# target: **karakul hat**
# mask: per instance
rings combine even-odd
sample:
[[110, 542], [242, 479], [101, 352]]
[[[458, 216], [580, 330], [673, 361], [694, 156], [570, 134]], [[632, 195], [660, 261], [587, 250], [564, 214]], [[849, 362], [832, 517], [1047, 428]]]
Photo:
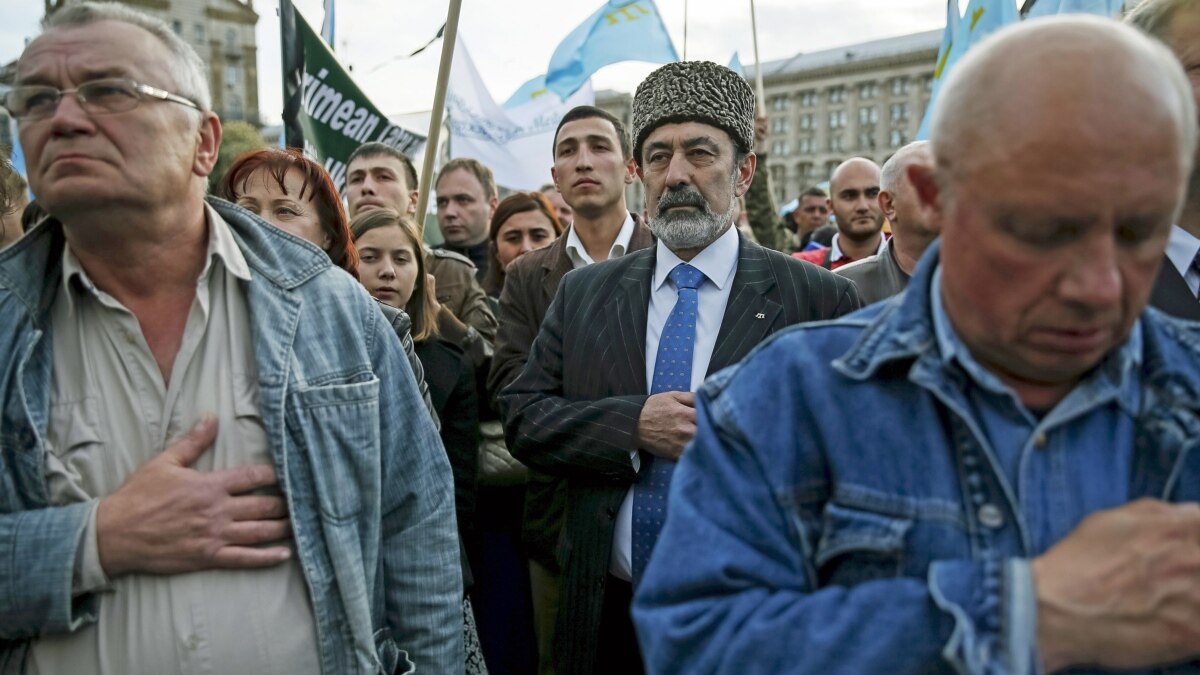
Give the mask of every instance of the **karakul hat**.
[[647, 136], [656, 128], [664, 124], [695, 121], [710, 124], [726, 131], [740, 151], [751, 151], [754, 146], [755, 101], [753, 91], [743, 77], [726, 67], [707, 61], [687, 61], [667, 64], [654, 71], [638, 86], [632, 103], [633, 148], [635, 160], [641, 166], [641, 148]]

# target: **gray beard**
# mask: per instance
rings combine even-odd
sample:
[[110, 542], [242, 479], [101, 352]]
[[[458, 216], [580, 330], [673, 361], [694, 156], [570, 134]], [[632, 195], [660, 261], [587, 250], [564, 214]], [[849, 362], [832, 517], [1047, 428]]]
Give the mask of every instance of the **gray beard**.
[[[652, 233], [671, 250], [701, 249], [714, 241], [727, 229], [739, 207], [736, 198], [731, 199], [729, 207], [726, 212], [719, 214], [712, 211], [711, 207], [699, 192], [692, 187], [678, 192], [665, 191], [657, 205], [657, 213], [653, 215], [647, 224]], [[699, 207], [701, 211], [666, 211], [667, 208], [679, 205], [691, 205]]]

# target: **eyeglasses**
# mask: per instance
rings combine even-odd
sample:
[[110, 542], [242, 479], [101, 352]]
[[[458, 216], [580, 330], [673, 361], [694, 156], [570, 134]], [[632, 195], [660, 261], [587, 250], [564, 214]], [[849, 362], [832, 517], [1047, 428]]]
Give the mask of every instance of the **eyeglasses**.
[[130, 111], [137, 107], [142, 100], [149, 98], [181, 104], [199, 110], [200, 106], [191, 100], [152, 86], [121, 78], [92, 80], [73, 89], [61, 90], [51, 86], [35, 85], [12, 87], [4, 98], [4, 106], [17, 120], [34, 120], [52, 117], [64, 95], [73, 94], [82, 108], [90, 114], [110, 114]]

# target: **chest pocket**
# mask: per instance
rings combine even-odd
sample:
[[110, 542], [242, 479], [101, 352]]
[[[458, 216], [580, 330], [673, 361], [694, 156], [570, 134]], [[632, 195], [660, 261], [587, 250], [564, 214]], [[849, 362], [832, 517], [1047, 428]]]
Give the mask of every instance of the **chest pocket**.
[[[288, 406], [292, 436], [310, 459], [313, 482], [322, 516], [337, 521], [355, 518], [364, 508], [364, 496], [380, 494], [381, 476], [379, 437], [379, 380], [372, 375], [370, 380], [348, 384], [328, 385], [295, 390], [290, 394]], [[378, 509], [378, 498], [373, 497], [373, 506]]]
[[99, 426], [98, 401], [93, 397], [86, 397], [76, 401], [58, 403], [51, 407], [50, 412], [44, 470], [51, 503], [64, 504], [82, 501], [111, 492], [119, 476], [110, 475], [117, 469], [105, 455]]
[[848, 508], [830, 502], [823, 512], [822, 535], [816, 548], [814, 561], [821, 585], [851, 586], [870, 580], [896, 577], [901, 573], [906, 535], [913, 525], [911, 520]]

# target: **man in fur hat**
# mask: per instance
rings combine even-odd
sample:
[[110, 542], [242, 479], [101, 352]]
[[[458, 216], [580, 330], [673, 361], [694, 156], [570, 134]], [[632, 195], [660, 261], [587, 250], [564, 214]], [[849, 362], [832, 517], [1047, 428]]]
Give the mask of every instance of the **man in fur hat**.
[[670, 63], [652, 73], [638, 88], [633, 105], [634, 158], [646, 189], [648, 224], [658, 240], [656, 246], [575, 271], [562, 280], [521, 375], [501, 394], [512, 453], [531, 467], [568, 478], [567, 512], [560, 555], [563, 572], [555, 652], [557, 673], [638, 673], [643, 666], [629, 615], [631, 596], [665, 517], [665, 497], [674, 466], [695, 431], [693, 392], [708, 374], [738, 362], [762, 339], [791, 324], [835, 317], [859, 307], [859, 296], [850, 282], [742, 239], [733, 224], [738, 198], [746, 192], [754, 175], [754, 97], [746, 81], [729, 69], [707, 62]]

